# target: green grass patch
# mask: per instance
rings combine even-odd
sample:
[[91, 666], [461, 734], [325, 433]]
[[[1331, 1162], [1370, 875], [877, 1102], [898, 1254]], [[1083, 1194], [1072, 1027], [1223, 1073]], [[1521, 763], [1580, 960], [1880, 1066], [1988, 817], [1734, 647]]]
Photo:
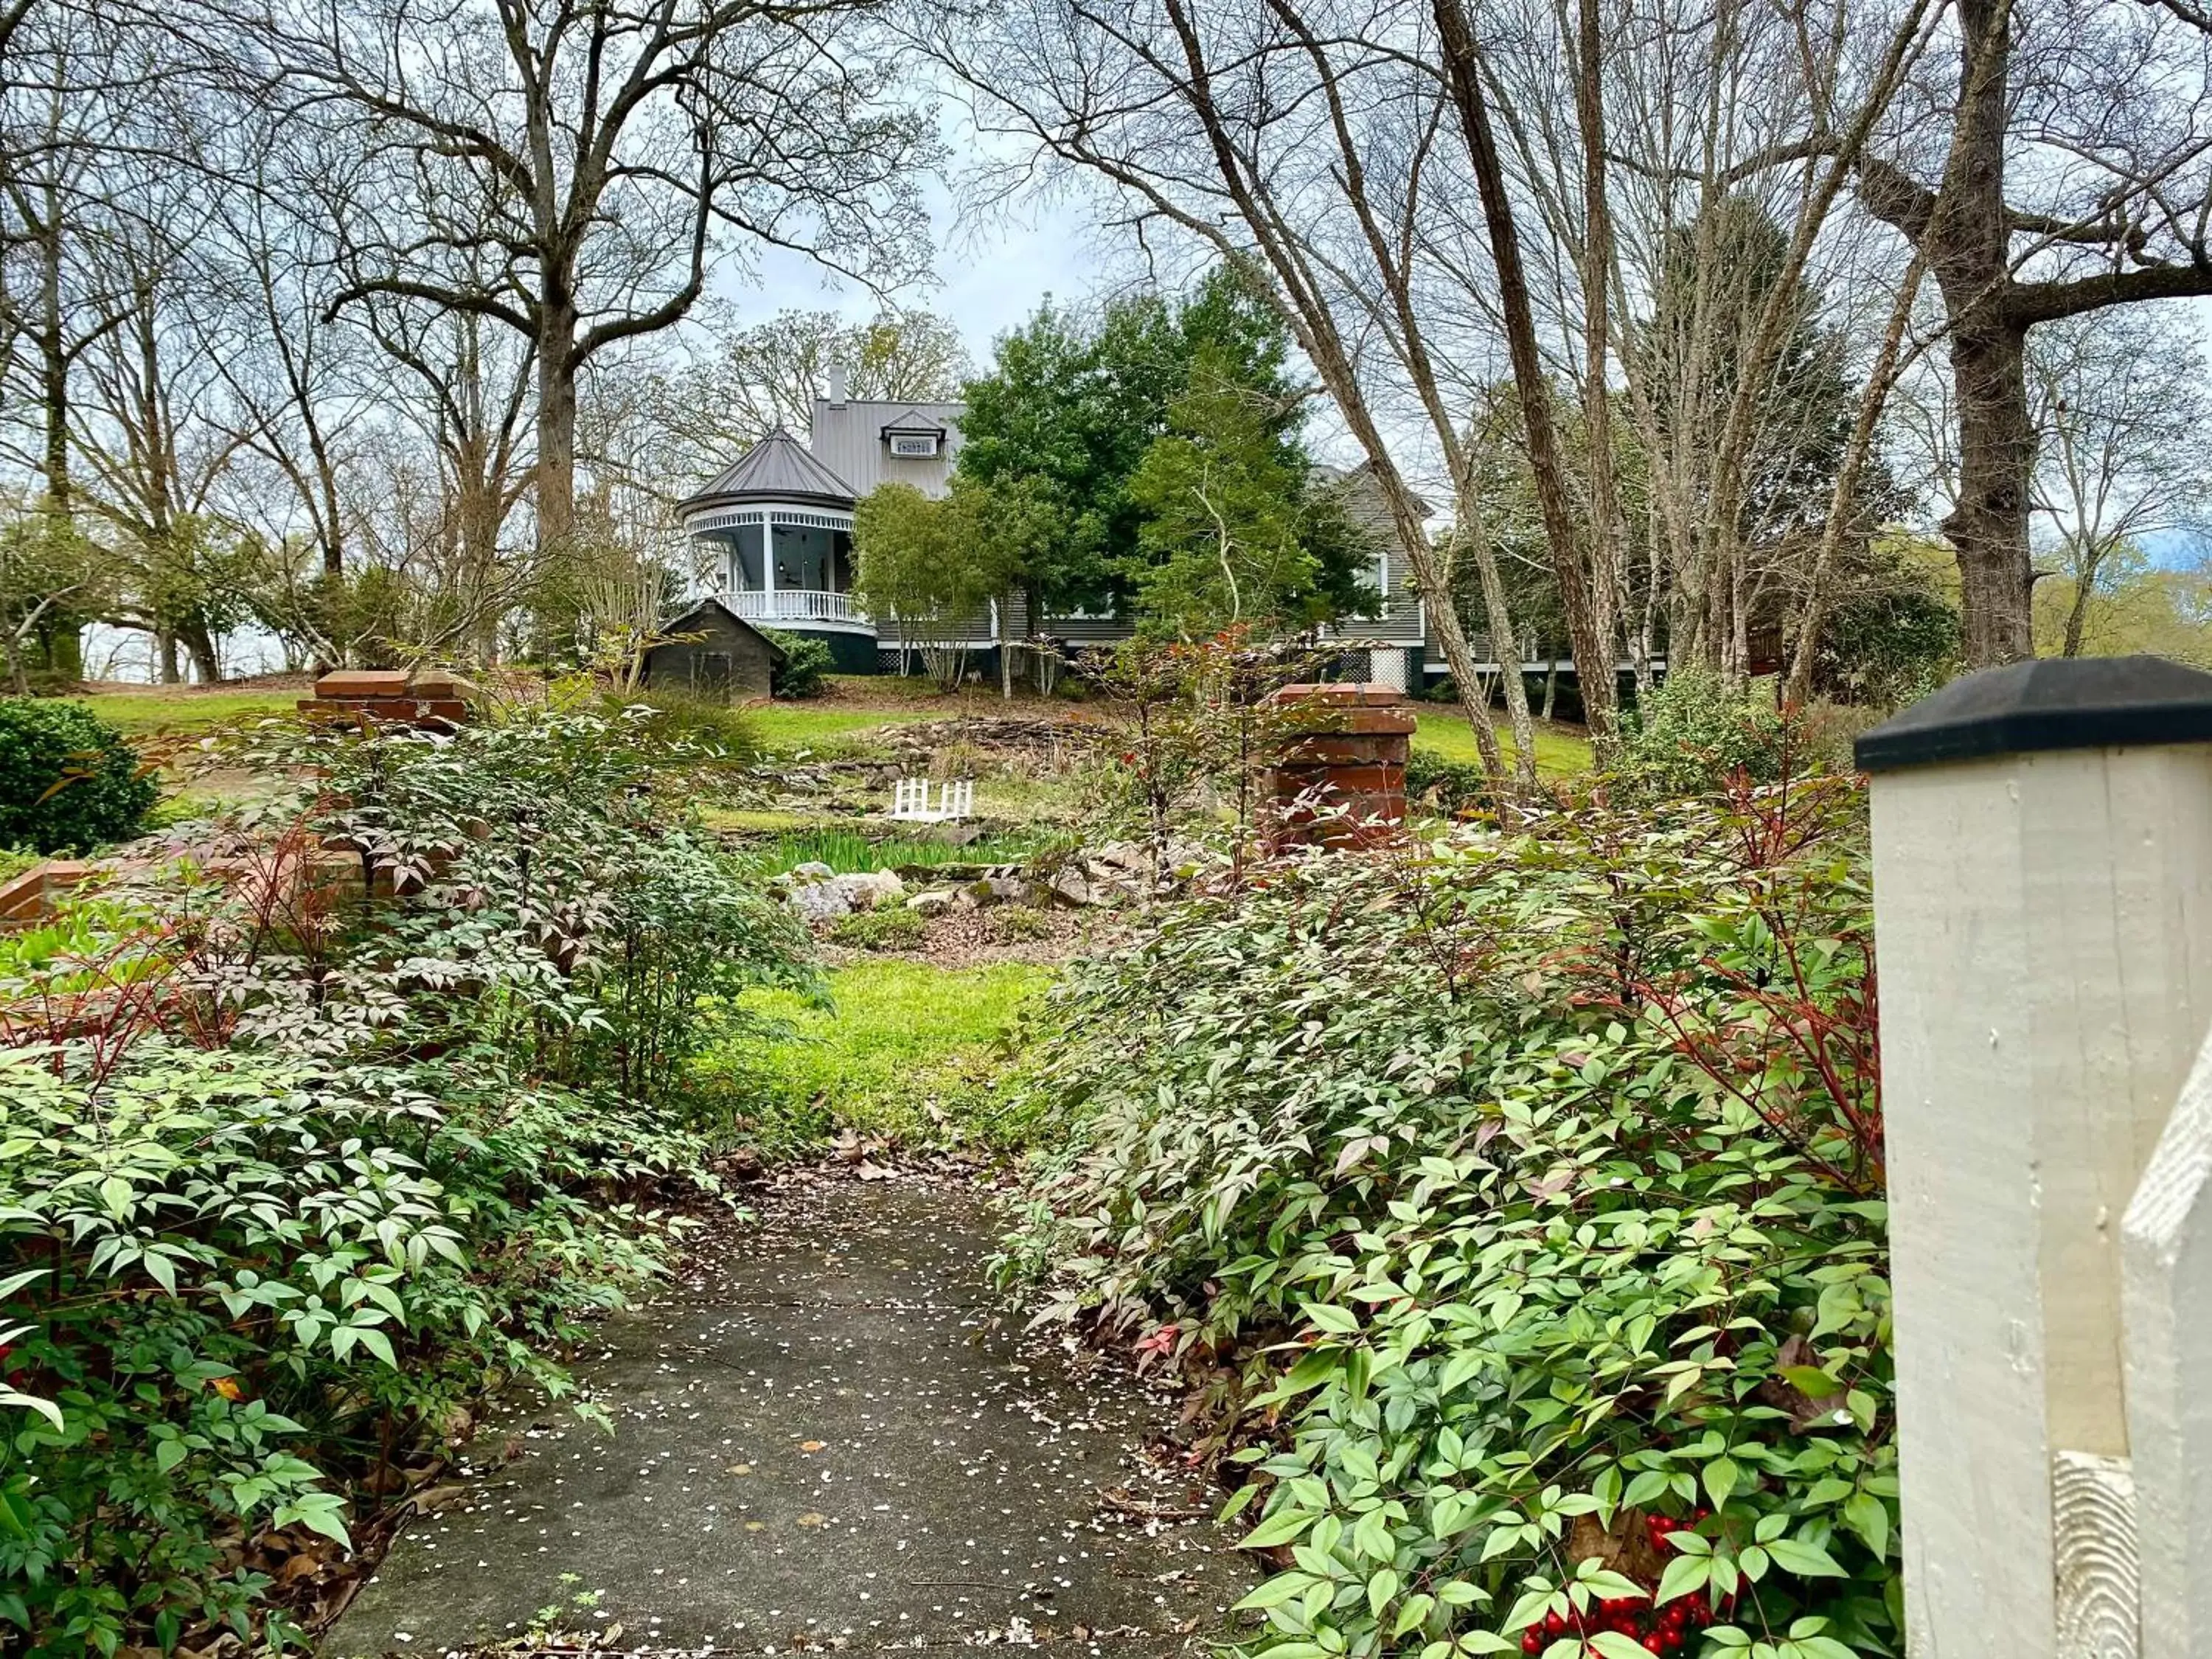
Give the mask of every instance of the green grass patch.
[[168, 692], [159, 691], [96, 694], [70, 699], [90, 709], [128, 735], [144, 735], [164, 732], [188, 732], [207, 730], [240, 720], [293, 714], [304, 692], [262, 690], [199, 692], [179, 690]]
[[[1480, 764], [1480, 752], [1464, 713], [1455, 708], [1419, 711], [1419, 727], [1413, 739], [1413, 747], [1456, 763]], [[1560, 777], [1589, 771], [1593, 763], [1591, 746], [1586, 739], [1539, 725], [1535, 732], [1536, 760], [1539, 773]], [[1501, 749], [1510, 766], [1517, 753], [1501, 715], [1498, 732]]]
[[761, 846], [754, 854], [763, 874], [781, 873], [805, 862], [822, 863], [841, 874], [919, 866], [1013, 863], [1069, 843], [1066, 837], [1045, 831], [1018, 830], [986, 836], [964, 845], [956, 845], [927, 835], [873, 836], [850, 830], [824, 828], [787, 834]]
[[702, 1102], [720, 1133], [774, 1160], [799, 1156], [846, 1129], [909, 1146], [961, 1146], [999, 1152], [1019, 1143], [1021, 1126], [1007, 1118], [994, 1097], [994, 1084], [1006, 1059], [1002, 1041], [1023, 1007], [1043, 991], [1048, 969], [1013, 961], [962, 969], [888, 957], [838, 969], [828, 975], [829, 1006], [816, 1006], [793, 992], [761, 990], [747, 994], [742, 1006], [747, 1012], [773, 1023], [779, 1035], [736, 1036], [702, 1063]]
[[917, 721], [939, 717], [920, 711], [854, 710], [796, 703], [779, 703], [749, 707], [744, 712], [764, 751], [787, 757], [801, 748], [819, 752], [833, 752], [866, 746], [856, 740], [859, 734], [893, 723]]

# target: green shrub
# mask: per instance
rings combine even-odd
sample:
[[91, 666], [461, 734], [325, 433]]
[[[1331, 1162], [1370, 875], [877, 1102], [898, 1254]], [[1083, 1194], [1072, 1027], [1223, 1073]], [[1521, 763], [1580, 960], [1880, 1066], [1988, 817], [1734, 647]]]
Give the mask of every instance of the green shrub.
[[836, 944], [865, 950], [893, 951], [915, 949], [927, 939], [928, 919], [921, 912], [896, 904], [854, 913], [837, 919], [830, 928], [830, 937]]
[[1646, 794], [1702, 794], [1719, 789], [1730, 775], [1741, 772], [1754, 782], [1770, 782], [1780, 775], [1788, 743], [1785, 724], [1769, 692], [1749, 687], [1733, 693], [1717, 675], [1686, 667], [1672, 671], [1661, 684], [1641, 697], [1625, 734], [1620, 777]]
[[[682, 818], [681, 791], [637, 733], [647, 715], [542, 714], [453, 734], [268, 732], [234, 742], [288, 790], [219, 829], [245, 855], [200, 874], [182, 867], [133, 879], [0, 947], [0, 1341], [11, 1342], [0, 1393], [0, 1614], [40, 1659], [118, 1649], [295, 1640], [238, 1546], [276, 1528], [309, 1528], [340, 1539], [404, 1483], [394, 1474], [475, 1395], [517, 1378], [565, 1393], [556, 1355], [663, 1268], [678, 1199], [712, 1197], [707, 1146], [678, 1116], [679, 1090], [701, 1052], [742, 1053], [744, 1017], [723, 1012], [750, 986], [798, 981], [796, 928]], [[301, 862], [336, 847], [359, 868], [297, 882]]]
[[27, 848], [41, 854], [89, 854], [101, 846], [137, 836], [158, 799], [158, 789], [148, 769], [116, 729], [80, 705], [55, 700], [0, 698], [0, 848]]
[[836, 665], [828, 644], [817, 638], [776, 630], [763, 630], [767, 637], [784, 653], [784, 660], [773, 670], [771, 689], [773, 696], [791, 701], [817, 697], [827, 689], [829, 678]]
[[1099, 1339], [1184, 1367], [1212, 1409], [1212, 1447], [1245, 1478], [1228, 1510], [1255, 1522], [1248, 1547], [1288, 1547], [1289, 1560], [1242, 1605], [1264, 1622], [1241, 1646], [1288, 1656], [1585, 1651], [1575, 1623], [1622, 1656], [1678, 1627], [1691, 1650], [1835, 1659], [1900, 1648], [1888, 1296], [1868, 907], [1853, 784], [1825, 780], [1744, 806], [1674, 802], [1633, 811], [1584, 803], [1534, 819], [1514, 837], [1463, 832], [1413, 855], [1315, 860], [1247, 893], [1176, 907], [1124, 954], [1082, 968], [1053, 1004], [1027, 1093], [1047, 1147], [1002, 1269]]
[[699, 763], [714, 769], [741, 769], [757, 761], [761, 750], [755, 725], [744, 710], [727, 703], [671, 691], [655, 690], [638, 696], [630, 705], [647, 711], [633, 729], [649, 746], [678, 761]]
[[1488, 800], [1492, 792], [1480, 762], [1454, 760], [1416, 746], [1408, 756], [1405, 775], [1406, 790], [1409, 799], [1425, 800], [1447, 811]]

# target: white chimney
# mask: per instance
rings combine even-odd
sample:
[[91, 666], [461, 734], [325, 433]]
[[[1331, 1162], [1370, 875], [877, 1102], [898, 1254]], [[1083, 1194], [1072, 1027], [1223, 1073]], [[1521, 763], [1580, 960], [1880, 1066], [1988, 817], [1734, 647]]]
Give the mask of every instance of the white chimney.
[[831, 365], [827, 371], [827, 400], [833, 407], [843, 407], [848, 400], [848, 372], [842, 365]]

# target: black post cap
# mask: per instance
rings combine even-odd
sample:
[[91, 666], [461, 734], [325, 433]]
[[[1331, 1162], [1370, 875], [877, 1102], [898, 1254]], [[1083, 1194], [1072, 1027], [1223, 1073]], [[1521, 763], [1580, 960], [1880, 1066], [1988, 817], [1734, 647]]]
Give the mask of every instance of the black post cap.
[[2212, 674], [2160, 657], [2135, 655], [2124, 657], [2038, 659], [1986, 669], [1963, 677], [1858, 738], [1853, 749], [1859, 769], [1871, 773], [2031, 752], [2212, 741]]

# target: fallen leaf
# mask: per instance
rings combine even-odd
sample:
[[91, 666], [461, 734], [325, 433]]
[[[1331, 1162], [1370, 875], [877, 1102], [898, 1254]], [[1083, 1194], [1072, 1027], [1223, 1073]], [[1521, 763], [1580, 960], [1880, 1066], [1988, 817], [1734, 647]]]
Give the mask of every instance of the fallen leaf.
[[804, 1452], [811, 1454], [818, 1452], [826, 1449], [826, 1443], [817, 1440], [809, 1440], [799, 1443], [799, 1449]]
[[821, 1526], [825, 1523], [826, 1516], [817, 1512], [808, 1512], [798, 1517], [798, 1524], [803, 1527], [813, 1528]]

